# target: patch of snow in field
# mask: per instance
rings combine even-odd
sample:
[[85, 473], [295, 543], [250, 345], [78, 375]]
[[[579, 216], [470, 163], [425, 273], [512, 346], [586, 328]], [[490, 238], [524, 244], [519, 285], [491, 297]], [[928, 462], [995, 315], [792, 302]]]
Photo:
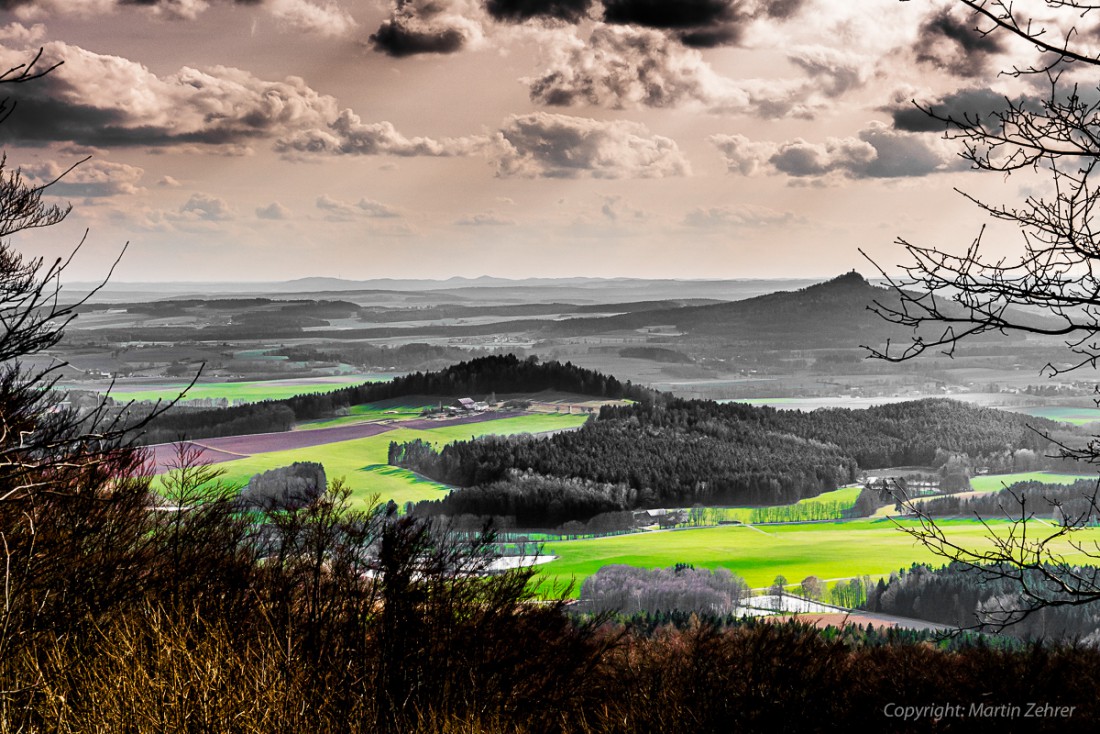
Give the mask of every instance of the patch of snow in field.
[[496, 559], [490, 563], [489, 569], [493, 571], [499, 571], [531, 566], [550, 562], [557, 559], [557, 556], [551, 555], [541, 555], [537, 556], [507, 556]]
[[784, 595], [780, 597], [773, 595], [765, 595], [763, 596], [755, 596], [748, 599], [745, 606], [739, 608], [739, 612], [743, 613], [748, 616], [766, 616], [780, 612], [791, 613], [830, 613], [837, 612], [838, 608], [807, 599], [791, 595]]

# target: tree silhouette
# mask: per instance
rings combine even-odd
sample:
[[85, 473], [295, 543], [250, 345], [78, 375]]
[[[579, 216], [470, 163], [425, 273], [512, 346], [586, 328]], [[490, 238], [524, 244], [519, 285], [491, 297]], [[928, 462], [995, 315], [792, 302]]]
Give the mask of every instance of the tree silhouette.
[[[1100, 232], [1093, 221], [1100, 194], [1093, 176], [1100, 158], [1100, 98], [1096, 96], [1100, 54], [1089, 40], [1100, 3], [1074, 0], [1047, 0], [1025, 6], [1003, 0], [958, 0], [957, 8], [967, 13], [977, 36], [1027, 42], [1031, 56], [1001, 72], [1006, 79], [1023, 81], [1019, 98], [1005, 97], [990, 107], [959, 112], [944, 105], [917, 105], [932, 120], [942, 123], [946, 138], [961, 143], [960, 155], [976, 170], [1010, 176], [1035, 174], [1041, 179], [1033, 193], [1014, 203], [997, 203], [963, 192], [959, 192], [994, 221], [1014, 226], [1022, 235], [1022, 248], [1014, 258], [992, 255], [983, 241], [984, 226], [961, 254], [898, 238], [909, 259], [896, 276], [875, 264], [898, 300], [889, 303], [884, 299], [872, 307], [882, 318], [910, 329], [909, 340], [869, 349], [871, 356], [899, 363], [930, 351], [952, 355], [960, 342], [983, 333], [1021, 333], [1063, 338], [1068, 362], [1052, 358], [1043, 371], [1051, 376], [1095, 365], [1100, 354]], [[999, 578], [1012, 578], [1021, 588], [1013, 603], [988, 611], [978, 622], [1001, 629], [1044, 607], [1090, 603], [1100, 600], [1100, 570], [1070, 562], [1058, 548], [1067, 543], [1095, 563], [1100, 562], [1100, 546], [1082, 542], [1076, 534], [1091, 514], [1086, 512], [1055, 526], [1035, 518], [1037, 508], [1022, 494], [1009, 492], [1008, 527], [996, 529], [985, 519], [989, 544], [981, 549], [960, 545], [918, 505], [899, 494], [898, 500], [919, 522], [904, 529], [938, 554]], [[1062, 455], [1093, 465], [1100, 464], [1100, 439], [1085, 446], [1061, 446]], [[1094, 490], [1086, 499], [1096, 510], [1098, 497]]]

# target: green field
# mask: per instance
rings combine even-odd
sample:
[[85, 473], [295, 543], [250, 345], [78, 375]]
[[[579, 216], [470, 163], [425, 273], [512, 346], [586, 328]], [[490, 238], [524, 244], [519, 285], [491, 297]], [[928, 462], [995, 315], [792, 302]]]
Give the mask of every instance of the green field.
[[[289, 398], [296, 395], [329, 392], [366, 382], [377, 382], [391, 379], [391, 375], [357, 374], [315, 378], [238, 382], [206, 383], [197, 384], [187, 391], [182, 400], [213, 399], [226, 399], [231, 402], [238, 401], [254, 402]], [[154, 385], [114, 385], [110, 395], [117, 401], [133, 400], [137, 401], [174, 400], [187, 387], [187, 383], [170, 383]]]
[[1068, 485], [1082, 479], [1097, 479], [1097, 475], [1079, 475], [1038, 471], [1019, 473], [975, 476], [971, 478], [970, 482], [972, 490], [978, 492], [989, 492], [998, 491], [1017, 482], [1033, 481], [1051, 484]]
[[398, 428], [375, 436], [312, 447], [260, 454], [215, 465], [225, 472], [222, 480], [244, 486], [252, 475], [299, 461], [314, 461], [323, 463], [329, 481], [343, 476], [352, 490], [352, 506], [363, 509], [373, 494], [378, 493], [383, 503], [391, 499], [402, 506], [405, 502], [439, 498], [449, 487], [387, 464], [388, 448], [391, 441], [408, 442], [419, 438], [441, 447], [447, 443], [489, 435], [511, 435], [525, 433], [536, 433], [575, 427], [583, 424], [587, 416], [563, 414], [539, 414], [520, 416], [476, 423], [420, 430]]
[[[544, 588], [576, 581], [572, 594], [577, 595], [581, 581], [605, 565], [622, 564], [646, 568], [668, 567], [681, 562], [704, 568], [726, 568], [745, 579], [752, 588], [768, 587], [779, 573], [795, 584], [811, 574], [827, 581], [865, 575], [883, 576], [918, 561], [941, 565], [945, 562], [889, 521], [866, 519], [794, 525], [779, 525], [757, 528], [734, 526], [666, 531], [546, 543], [545, 553], [559, 558], [539, 567]], [[947, 520], [939, 522], [951, 539], [966, 543], [966, 547], [979, 548], [988, 543], [985, 528], [975, 521]], [[1088, 542], [1100, 540], [1100, 529], [1089, 529], [1073, 537]], [[1087, 558], [1063, 541], [1058, 547], [1070, 560]], [[992, 527], [1007, 528], [1007, 523], [991, 523]]]
[[[812, 507], [818, 505], [826, 505], [835, 503], [844, 508], [853, 507], [861, 491], [861, 486], [855, 485], [823, 493], [815, 497], [806, 498], [795, 503], [792, 507]], [[719, 519], [726, 521], [735, 521], [748, 523], [753, 521], [753, 512], [755, 508], [749, 507], [725, 507], [716, 509]]]
[[1085, 425], [1091, 423], [1100, 422], [1100, 408], [1055, 406], [1039, 406], [1016, 409], [1020, 413], [1075, 425]]

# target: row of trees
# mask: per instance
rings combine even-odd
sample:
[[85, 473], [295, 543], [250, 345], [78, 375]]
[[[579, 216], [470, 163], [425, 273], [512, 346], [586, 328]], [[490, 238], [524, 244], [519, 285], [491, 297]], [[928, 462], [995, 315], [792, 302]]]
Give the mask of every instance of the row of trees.
[[919, 506], [921, 513], [931, 518], [962, 516], [967, 517], [978, 516], [988, 520], [1003, 519], [1012, 520], [1019, 516], [1023, 508], [1031, 518], [1047, 518], [1062, 526], [1079, 527], [1095, 525], [1100, 519], [1100, 511], [1097, 507], [1098, 486], [1096, 480], [1080, 480], [1068, 485], [1053, 485], [1035, 481], [1016, 483], [998, 492], [962, 497], [947, 496], [921, 500]]
[[641, 613], [656, 614], [663, 612], [684, 611], [715, 617], [734, 615], [751, 594], [746, 582], [726, 569], [696, 569], [691, 565], [679, 564], [671, 568], [645, 569], [622, 565], [606, 566], [584, 580], [580, 592], [580, 608], [587, 612], [608, 612], [630, 615]]

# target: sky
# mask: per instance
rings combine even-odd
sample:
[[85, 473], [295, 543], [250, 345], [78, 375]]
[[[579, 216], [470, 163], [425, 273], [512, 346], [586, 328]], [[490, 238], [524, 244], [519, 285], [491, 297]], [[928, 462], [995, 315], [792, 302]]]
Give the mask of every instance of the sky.
[[[547, 277], [747, 278], [830, 277], [855, 268], [870, 276], [878, 264], [889, 269], [904, 258], [897, 239], [953, 250], [965, 248], [986, 220], [959, 191], [1008, 202], [1041, 189], [1042, 180], [972, 172], [953, 141], [914, 106], [914, 101], [948, 110], [983, 109], [1038, 82], [997, 74], [1032, 51], [1008, 38], [974, 32], [979, 23], [955, 0], [0, 0], [0, 67], [27, 63], [41, 47], [40, 68], [64, 62], [40, 80], [0, 88], [16, 105], [0, 129], [8, 166], [39, 185], [81, 162], [47, 190], [50, 199], [74, 207], [63, 224], [17, 236], [13, 245], [32, 256], [66, 253], [89, 232], [67, 275], [78, 280], [102, 277], [125, 246], [115, 281], [263, 281], [315, 276], [350, 278]], [[1019, 234], [1004, 228], [985, 240], [994, 250], [1018, 247]]]

